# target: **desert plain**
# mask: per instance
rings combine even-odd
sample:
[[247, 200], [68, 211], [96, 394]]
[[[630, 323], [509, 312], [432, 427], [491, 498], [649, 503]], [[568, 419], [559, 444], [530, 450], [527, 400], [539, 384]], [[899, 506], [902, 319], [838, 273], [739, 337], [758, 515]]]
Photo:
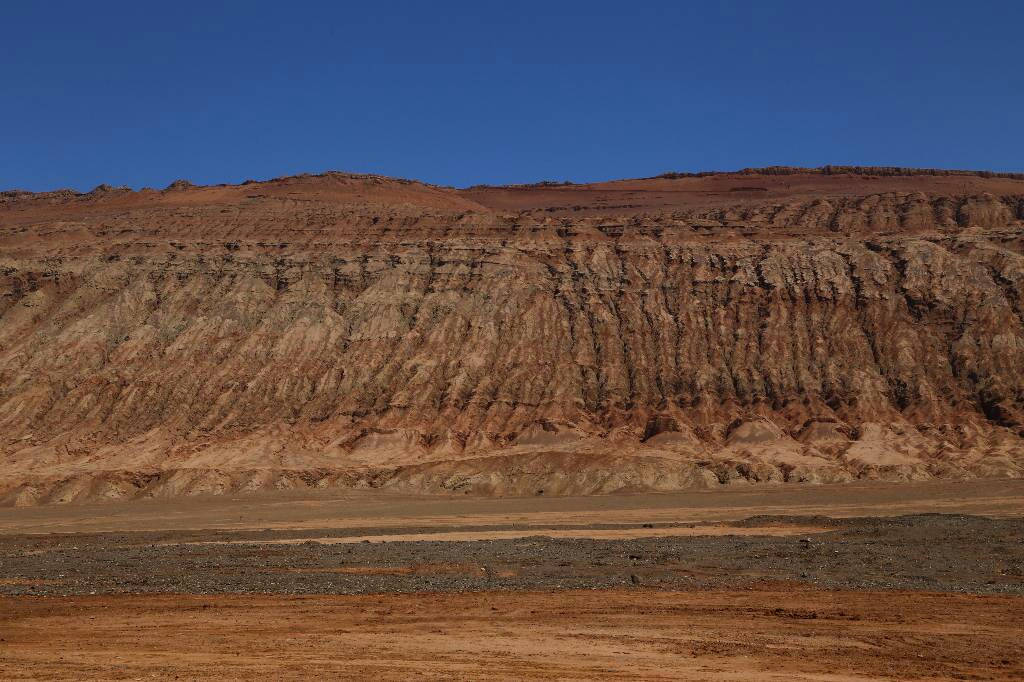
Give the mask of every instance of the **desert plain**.
[[0, 675], [5, 679], [672, 679], [700, 680], [1019, 679], [1024, 672], [1019, 640], [1024, 621], [1024, 487], [1018, 480], [968, 483], [878, 483], [612, 496], [442, 500], [367, 492], [307, 491], [192, 500], [140, 501], [0, 511]]
[[563, 183], [455, 189], [377, 176], [331, 173], [225, 185], [0, 193], [0, 679], [357, 679], [1016, 680], [1024, 675], [1024, 179], [1013, 174], [829, 167], [660, 176], [585, 185]]

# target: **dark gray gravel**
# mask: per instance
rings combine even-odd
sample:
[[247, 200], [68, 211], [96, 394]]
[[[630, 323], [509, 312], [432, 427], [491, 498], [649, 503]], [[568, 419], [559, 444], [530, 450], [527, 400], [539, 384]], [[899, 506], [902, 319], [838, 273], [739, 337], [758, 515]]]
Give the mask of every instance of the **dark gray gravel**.
[[[741, 588], [767, 582], [786, 581], [833, 589], [896, 589], [953, 592], [1024, 594], [1024, 520], [945, 515], [919, 515], [893, 518], [835, 519], [816, 517], [754, 517], [735, 526], [794, 524], [824, 526], [831, 530], [813, 535], [776, 537], [736, 536], [655, 538], [628, 540], [557, 539], [537, 537], [509, 540], [454, 542], [419, 541], [378, 543], [324, 544], [309, 540], [295, 544], [267, 544], [273, 539], [343, 536], [346, 532], [326, 530], [233, 532], [217, 531], [0, 536], [0, 593], [46, 595], [138, 592], [336, 594], [395, 592], [604, 588], [623, 585], [672, 588]], [[384, 529], [361, 529], [347, 534], [378, 534]], [[188, 544], [198, 542], [244, 540], [237, 544]], [[389, 529], [406, 533], [438, 529]]]

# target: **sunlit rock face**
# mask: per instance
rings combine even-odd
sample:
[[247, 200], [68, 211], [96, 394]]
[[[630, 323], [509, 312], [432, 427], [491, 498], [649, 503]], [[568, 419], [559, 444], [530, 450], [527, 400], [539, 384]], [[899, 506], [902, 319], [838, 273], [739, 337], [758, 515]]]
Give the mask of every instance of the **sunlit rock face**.
[[582, 494], [743, 484], [1020, 476], [1024, 468], [1024, 179], [878, 169], [770, 170], [577, 185], [550, 184], [458, 190], [378, 177], [334, 173], [231, 186], [197, 187], [181, 181], [163, 190], [0, 194], [0, 502], [13, 504], [304, 487], [355, 486], [450, 494]]

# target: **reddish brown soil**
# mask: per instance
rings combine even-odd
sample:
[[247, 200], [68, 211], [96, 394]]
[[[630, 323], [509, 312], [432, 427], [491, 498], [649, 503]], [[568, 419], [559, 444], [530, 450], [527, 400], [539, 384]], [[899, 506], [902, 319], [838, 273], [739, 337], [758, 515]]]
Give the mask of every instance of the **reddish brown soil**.
[[1018, 639], [1024, 624], [1024, 598], [912, 593], [820, 592], [782, 587], [748, 592], [660, 592], [640, 590], [528, 593], [381, 595], [345, 597], [207, 596], [160, 595], [47, 599], [0, 599], [0, 677], [7, 679], [377, 679], [541, 679], [796, 680], [928, 679], [1019, 680], [1024, 674]]
[[982, 480], [978, 481], [891, 483], [875, 482], [810, 486], [733, 486], [715, 491], [575, 497], [479, 498], [440, 499], [429, 496], [414, 497], [370, 491], [339, 490], [262, 492], [240, 495], [0, 509], [0, 535], [35, 533], [83, 533], [145, 531], [188, 531], [199, 529], [249, 530], [254, 529], [295, 530], [328, 529], [398, 529], [431, 528], [440, 531], [470, 527], [478, 529], [513, 527], [538, 530], [567, 525], [670, 523], [698, 523], [734, 521], [757, 515], [850, 517], [855, 516], [885, 517], [932, 512], [1007, 517], [1024, 516], [1024, 480]]
[[964, 195], [976, 193], [1018, 194], [1024, 184], [1024, 176], [988, 178], [977, 175], [959, 175], [945, 176], [922, 173], [910, 175], [886, 175], [856, 172], [827, 175], [819, 173], [795, 172], [782, 175], [771, 175], [752, 172], [711, 174], [691, 177], [665, 177], [619, 180], [581, 185], [527, 185], [503, 187], [475, 187], [460, 191], [460, 196], [494, 210], [540, 212], [555, 215], [615, 215], [653, 211], [702, 209], [725, 206], [745, 207], [772, 202], [790, 202], [823, 197], [854, 197], [892, 193], [922, 193], [940, 195]]

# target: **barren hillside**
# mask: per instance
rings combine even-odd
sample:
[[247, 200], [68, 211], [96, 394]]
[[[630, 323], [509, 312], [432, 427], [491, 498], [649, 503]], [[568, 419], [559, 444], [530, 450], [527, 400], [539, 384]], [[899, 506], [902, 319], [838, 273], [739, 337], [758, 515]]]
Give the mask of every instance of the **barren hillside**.
[[0, 194], [0, 501], [11, 504], [307, 486], [362, 486], [451, 494], [556, 494], [713, 487], [725, 484], [933, 478], [1021, 477], [1024, 459], [1024, 179], [1013, 176], [890, 169], [768, 169], [574, 185], [553, 184], [456, 190], [385, 178], [334, 173], [209, 188], [178, 182], [166, 189]]

